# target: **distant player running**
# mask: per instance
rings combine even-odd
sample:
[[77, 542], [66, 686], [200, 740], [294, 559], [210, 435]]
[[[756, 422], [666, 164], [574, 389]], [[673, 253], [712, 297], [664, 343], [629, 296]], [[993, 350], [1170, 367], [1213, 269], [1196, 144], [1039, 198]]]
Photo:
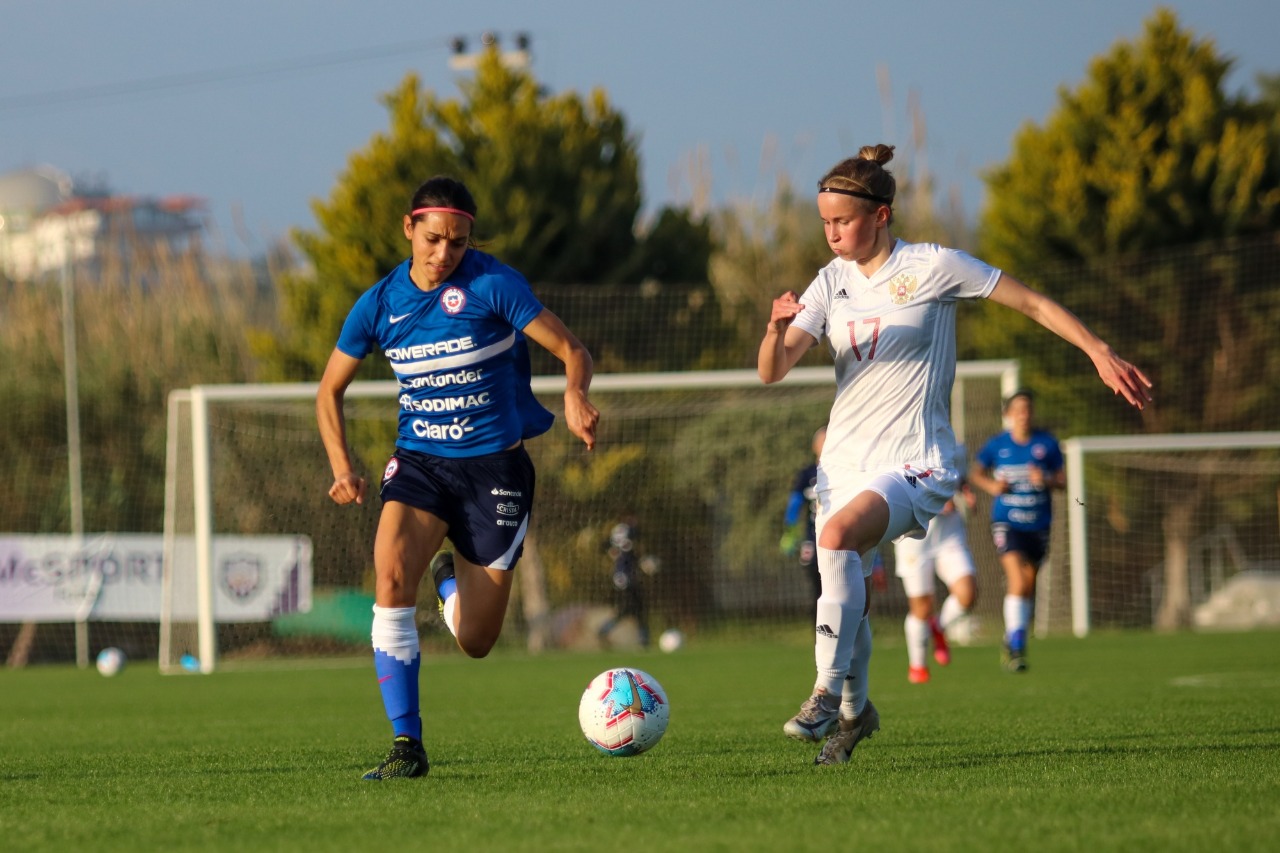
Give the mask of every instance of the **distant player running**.
[[1009, 672], [1024, 672], [1027, 668], [1027, 640], [1033, 614], [1037, 574], [1048, 551], [1051, 523], [1051, 490], [1064, 488], [1066, 483], [1061, 450], [1055, 436], [1033, 426], [1034, 411], [1033, 394], [1022, 388], [1005, 400], [1003, 409], [1008, 429], [989, 440], [979, 452], [970, 476], [973, 483], [994, 497], [991, 528], [995, 547], [1006, 576], [1007, 590], [1003, 605], [1005, 628], [1002, 663]]
[[796, 556], [812, 587], [814, 606], [821, 593], [821, 584], [817, 564], [815, 521], [817, 506], [816, 484], [817, 478], [817, 459], [821, 456], [826, 434], [826, 427], [822, 426], [813, 435], [811, 444], [815, 459], [795, 473], [784, 515], [785, 531], [780, 541], [780, 547], [786, 556]]
[[1106, 385], [1140, 408], [1149, 400], [1150, 381], [1058, 303], [967, 254], [931, 244], [907, 244], [890, 233], [896, 184], [884, 166], [892, 157], [893, 147], [877, 144], [836, 165], [819, 182], [817, 202], [828, 244], [837, 257], [822, 269], [801, 298], [790, 290], [775, 300], [758, 354], [758, 373], [765, 383], [779, 382], [820, 339], [826, 337], [835, 361], [837, 388], [818, 474], [818, 562], [822, 585], [815, 626], [816, 678], [812, 695], [783, 727], [790, 737], [817, 742], [834, 730], [814, 762], [822, 765], [846, 762], [857, 743], [879, 729], [879, 715], [867, 696], [867, 675], [872, 643], [868, 620], [870, 556], [884, 543], [909, 535], [919, 536], [957, 488], [961, 473], [951, 467], [956, 443], [949, 419], [949, 400], [955, 372], [955, 310], [959, 300], [986, 298], [1020, 311], [1086, 352]]
[[[968, 544], [968, 537], [964, 514], [956, 504], [957, 499], [964, 500], [968, 511], [973, 509], [976, 499], [963, 478], [954, 497], [944, 504], [940, 512], [930, 522], [923, 540], [905, 536], [895, 543], [896, 573], [901, 580], [908, 600], [908, 613], [903, 622], [908, 654], [908, 680], [912, 683], [927, 683], [931, 677], [927, 662], [930, 639], [934, 646], [934, 658], [940, 666], [948, 666], [951, 658], [946, 630], [969, 613], [977, 597], [977, 571]], [[948, 595], [939, 611], [935, 612], [935, 576], [947, 587]], [[963, 450], [958, 447], [954, 464], [955, 470], [963, 470], [965, 463]]]
[[[472, 229], [478, 208], [466, 186], [450, 177], [434, 177], [418, 188], [401, 225], [412, 255], [355, 302], [327, 364], [317, 398], [317, 420], [335, 480], [328, 493], [337, 504], [363, 503], [367, 480], [355, 471], [347, 444], [342, 400], [363, 358], [376, 347], [388, 359], [400, 385], [398, 438], [381, 480], [382, 509], [374, 546], [376, 583], [372, 638], [377, 679], [394, 736], [389, 757], [363, 777], [368, 780], [421, 776], [429, 770], [419, 704], [420, 647], [414, 618], [418, 587], [430, 564], [447, 625], [466, 655], [487, 656], [500, 634], [511, 588], [512, 572], [522, 552], [534, 495], [535, 473], [522, 441], [549, 430], [554, 417], [532, 397], [526, 335], [559, 358], [566, 368], [565, 417], [567, 427], [592, 449], [599, 414], [588, 398], [593, 363], [587, 350], [553, 313], [541, 306], [521, 274], [472, 246]], [[447, 534], [457, 552], [437, 554]]]

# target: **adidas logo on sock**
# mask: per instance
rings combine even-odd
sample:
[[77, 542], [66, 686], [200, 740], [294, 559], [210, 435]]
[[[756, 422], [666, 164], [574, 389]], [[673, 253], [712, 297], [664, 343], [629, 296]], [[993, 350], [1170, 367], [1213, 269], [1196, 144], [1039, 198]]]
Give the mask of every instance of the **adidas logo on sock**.
[[822, 624], [817, 626], [815, 630], [818, 635], [833, 639], [838, 639], [838, 635], [833, 631], [829, 625], [825, 624]]

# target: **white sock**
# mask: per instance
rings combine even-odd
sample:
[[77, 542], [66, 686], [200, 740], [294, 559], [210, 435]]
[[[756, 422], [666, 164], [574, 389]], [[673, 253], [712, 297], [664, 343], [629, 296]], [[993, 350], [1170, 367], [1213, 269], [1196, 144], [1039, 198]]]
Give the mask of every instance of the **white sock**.
[[374, 605], [371, 637], [373, 649], [407, 664], [420, 654], [419, 640], [414, 618], [416, 607], [393, 608]]
[[1019, 630], [1026, 630], [1029, 626], [1032, 608], [1032, 600], [1027, 597], [1006, 595], [1004, 599], [1004, 616], [1006, 632], [1006, 637]]
[[928, 622], [908, 613], [904, 621], [905, 634], [908, 652], [909, 665], [914, 668], [921, 668], [926, 666], [929, 642], [931, 635]]
[[966, 615], [969, 611], [960, 604], [954, 595], [948, 595], [939, 610], [938, 621], [939, 628], [945, 631], [948, 626], [952, 624], [955, 620]]
[[855, 643], [855, 638], [866, 602], [866, 591], [861, 559], [855, 551], [833, 550], [818, 547], [818, 563], [822, 584], [822, 593], [817, 602], [815, 633], [815, 661], [817, 672], [816, 687], [825, 688], [830, 696], [840, 695], [849, 669]]
[[455, 591], [447, 597], [443, 604], [442, 615], [446, 626], [455, 637], [457, 637], [457, 605], [458, 595]]
[[868, 697], [868, 681], [869, 663], [872, 652], [872, 636], [869, 618], [863, 617], [856, 632], [853, 655], [850, 665], [849, 673], [842, 686], [841, 716], [847, 719], [854, 719], [862, 712]]

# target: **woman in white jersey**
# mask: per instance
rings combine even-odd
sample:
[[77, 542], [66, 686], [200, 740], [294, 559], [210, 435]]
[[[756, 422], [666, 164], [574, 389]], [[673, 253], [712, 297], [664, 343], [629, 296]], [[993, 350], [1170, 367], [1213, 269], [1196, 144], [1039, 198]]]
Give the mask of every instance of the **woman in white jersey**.
[[783, 729], [790, 737], [816, 742], [830, 736], [814, 763], [843, 764], [859, 741], [879, 729], [879, 715], [867, 697], [867, 674], [872, 642], [866, 615], [870, 588], [867, 578], [876, 548], [906, 535], [919, 536], [956, 489], [961, 473], [952, 467], [955, 439], [949, 421], [949, 402], [955, 369], [955, 311], [958, 300], [988, 298], [1019, 311], [1083, 350], [1091, 359], [1104, 383], [1140, 409], [1150, 400], [1148, 379], [1058, 303], [965, 253], [931, 244], [909, 244], [894, 237], [891, 230], [896, 183], [884, 166], [892, 157], [893, 147], [876, 144], [835, 165], [819, 183], [817, 202], [828, 244], [837, 257], [822, 269], [801, 298], [791, 290], [773, 301], [770, 319], [758, 353], [758, 371], [764, 383], [778, 382], [825, 335], [835, 360], [837, 389], [819, 469], [818, 559], [823, 591], [817, 606], [815, 656], [817, 675], [813, 693]]
[[[927, 663], [929, 642], [933, 641], [934, 658], [940, 666], [948, 666], [951, 658], [947, 631], [968, 615], [977, 597], [977, 571], [969, 546], [964, 512], [958, 504], [963, 501], [967, 510], [973, 511], [977, 497], [962, 478], [952, 500], [947, 501], [930, 522], [923, 538], [903, 537], [895, 543], [896, 573], [901, 580], [908, 600], [908, 613], [903, 622], [908, 655], [908, 682], [915, 684], [927, 683], [931, 677]], [[948, 594], [940, 610], [935, 612], [935, 577], [943, 582]], [[953, 465], [963, 471], [965, 453], [958, 446]]]

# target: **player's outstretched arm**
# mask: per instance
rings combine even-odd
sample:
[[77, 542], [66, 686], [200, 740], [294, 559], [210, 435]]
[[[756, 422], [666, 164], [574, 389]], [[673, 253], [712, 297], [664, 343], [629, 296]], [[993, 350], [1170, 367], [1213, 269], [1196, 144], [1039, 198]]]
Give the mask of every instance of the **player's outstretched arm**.
[[363, 504], [368, 481], [354, 472], [346, 439], [343, 405], [346, 390], [356, 374], [360, 361], [334, 348], [320, 383], [316, 401], [317, 420], [322, 440], [333, 472], [334, 482], [327, 494], [340, 505], [352, 502]]
[[573, 434], [583, 440], [589, 450], [594, 449], [596, 428], [599, 420], [599, 412], [589, 400], [588, 392], [593, 373], [593, 361], [587, 349], [553, 312], [544, 308], [537, 317], [521, 330], [525, 335], [549, 351], [564, 363], [566, 372], [565, 415], [566, 424]]
[[805, 306], [798, 302], [798, 295], [793, 291], [788, 291], [773, 301], [770, 320], [758, 352], [758, 374], [764, 383], [770, 384], [781, 380], [816, 341], [809, 333], [790, 324]]
[[1152, 383], [1142, 371], [1119, 356], [1070, 311], [1052, 299], [1030, 288], [1006, 274], [1002, 274], [988, 299], [1019, 311], [1079, 348], [1091, 358], [1101, 379], [1114, 393], [1123, 395], [1130, 404], [1142, 410], [1153, 399], [1150, 393]]

